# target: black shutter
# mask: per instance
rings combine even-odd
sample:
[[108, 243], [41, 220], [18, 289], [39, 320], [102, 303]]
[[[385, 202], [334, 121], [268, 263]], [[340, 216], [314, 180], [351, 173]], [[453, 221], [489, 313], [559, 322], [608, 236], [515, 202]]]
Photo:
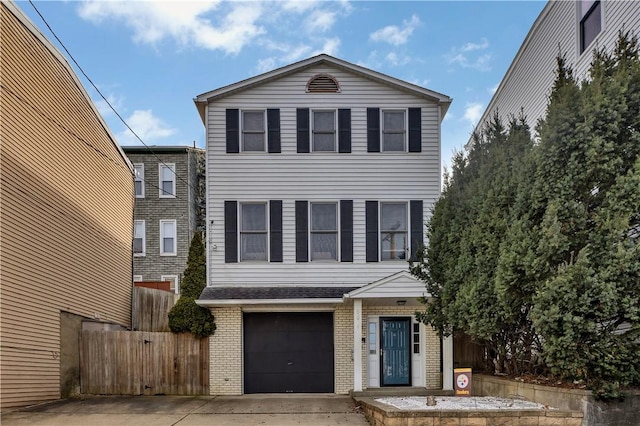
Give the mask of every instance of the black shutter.
[[239, 153], [239, 138], [240, 134], [239, 125], [239, 109], [226, 109], [226, 153]]
[[295, 215], [296, 237], [296, 262], [308, 262], [308, 201], [295, 201]]
[[366, 262], [377, 262], [379, 258], [378, 255], [378, 201], [366, 201]]
[[310, 153], [310, 127], [309, 108], [298, 108], [296, 112], [297, 132], [297, 153]]
[[225, 263], [235, 263], [238, 261], [237, 252], [238, 245], [237, 228], [237, 201], [225, 201], [224, 207], [225, 247]]
[[282, 200], [272, 200], [269, 202], [270, 214], [270, 225], [269, 229], [270, 235], [270, 262], [283, 262], [283, 254], [282, 223]]
[[338, 109], [338, 153], [351, 153], [351, 109]]
[[408, 123], [409, 127], [408, 137], [409, 135], [409, 152], [421, 152], [422, 139], [421, 136], [421, 108], [409, 108]]
[[341, 259], [342, 262], [353, 262], [353, 200], [340, 200], [340, 237]]
[[268, 141], [268, 153], [281, 153], [281, 145], [280, 122], [280, 109], [267, 109], [267, 119]]
[[367, 148], [368, 152], [380, 152], [380, 112], [379, 108], [367, 108]]
[[410, 200], [410, 244], [411, 261], [416, 261], [417, 259], [416, 255], [418, 248], [424, 244], [423, 237], [423, 231], [424, 227], [423, 218], [423, 200]]

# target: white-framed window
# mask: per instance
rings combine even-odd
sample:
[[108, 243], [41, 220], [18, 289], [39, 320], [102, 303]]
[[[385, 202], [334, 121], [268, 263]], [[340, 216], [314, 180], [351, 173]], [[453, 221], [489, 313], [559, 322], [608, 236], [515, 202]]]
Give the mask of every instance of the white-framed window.
[[179, 277], [176, 275], [162, 275], [161, 277], [161, 281], [166, 281], [170, 282], [170, 290], [175, 293], [179, 293]]
[[160, 256], [177, 256], [177, 243], [176, 220], [160, 220]]
[[242, 111], [241, 118], [242, 140], [242, 146], [241, 150], [244, 152], [265, 152], [266, 130], [266, 115], [264, 110], [248, 110], [246, 111]]
[[145, 198], [144, 172], [144, 164], [134, 164], [135, 177], [134, 181], [135, 197], [138, 198]]
[[141, 275], [133, 275], [133, 282], [139, 282], [143, 281], [143, 276]]
[[176, 181], [175, 164], [159, 164], [159, 198], [175, 198], [176, 194]]
[[338, 260], [338, 211], [336, 203], [311, 203], [310, 246], [311, 261], [324, 260]]
[[580, 53], [583, 53], [588, 48], [598, 35], [602, 28], [602, 6], [600, 0], [582, 0], [578, 2], [580, 14], [579, 28], [580, 34]]
[[134, 223], [133, 255], [137, 257], [141, 257], [146, 255], [146, 237], [145, 220], [135, 220]]
[[264, 261], [268, 260], [267, 255], [268, 251], [267, 212], [267, 203], [240, 203], [240, 261]]
[[408, 209], [406, 203], [380, 203], [380, 238], [381, 260], [406, 260], [408, 251]]
[[312, 110], [312, 151], [317, 152], [336, 152], [336, 131], [337, 127], [336, 110]]
[[406, 130], [407, 126], [406, 110], [382, 110], [382, 123], [381, 130], [382, 134], [381, 147], [383, 152], [402, 152], [406, 151], [406, 144], [407, 134]]

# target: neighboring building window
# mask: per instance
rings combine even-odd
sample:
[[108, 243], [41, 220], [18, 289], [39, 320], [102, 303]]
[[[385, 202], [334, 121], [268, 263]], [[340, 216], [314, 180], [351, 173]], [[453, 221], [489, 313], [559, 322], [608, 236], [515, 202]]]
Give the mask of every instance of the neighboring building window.
[[159, 196], [162, 198], [175, 198], [176, 194], [176, 181], [175, 164], [159, 164]]
[[406, 151], [405, 147], [406, 133], [405, 110], [387, 110], [382, 112], [382, 151], [398, 151], [402, 152]]
[[338, 231], [337, 204], [323, 203], [311, 203], [311, 225], [310, 230], [311, 260], [338, 260]]
[[135, 176], [134, 184], [135, 192], [135, 198], [145, 198], [144, 175], [144, 164], [134, 164]]
[[248, 151], [265, 152], [265, 111], [242, 111], [242, 151]]
[[160, 220], [160, 256], [177, 256], [176, 222], [175, 220]]
[[601, 2], [592, 0], [582, 0], [579, 2], [580, 12], [580, 53], [583, 53], [595, 39], [600, 32], [602, 27], [602, 21]]
[[241, 210], [240, 219], [240, 261], [267, 261], [267, 224], [266, 203], [243, 203], [239, 205]]
[[336, 111], [313, 111], [312, 128], [312, 151], [325, 151], [336, 152]]
[[407, 257], [408, 241], [407, 234], [407, 203], [381, 203], [380, 237], [381, 245], [381, 260], [405, 260]]
[[133, 252], [134, 256], [145, 256], [146, 252], [146, 245], [145, 224], [145, 220], [135, 220], [134, 223], [134, 231], [133, 248]]
[[133, 282], [139, 282], [143, 281], [143, 276], [141, 275], [133, 275]]
[[170, 282], [170, 290], [175, 293], [179, 293], [179, 280], [177, 275], [162, 275], [161, 277], [161, 281], [166, 281]]

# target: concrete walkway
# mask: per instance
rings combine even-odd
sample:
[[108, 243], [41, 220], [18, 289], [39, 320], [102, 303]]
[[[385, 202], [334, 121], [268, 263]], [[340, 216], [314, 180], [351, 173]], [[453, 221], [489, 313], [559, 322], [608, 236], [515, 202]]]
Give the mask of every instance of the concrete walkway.
[[369, 424], [349, 396], [317, 394], [270, 395], [257, 395], [206, 397], [160, 396], [99, 396], [59, 401], [2, 413], [0, 419], [2, 426], [34, 425], [39, 426], [85, 426], [89, 425], [102, 426], [142, 426], [146, 425], [163, 426], [189, 426], [204, 425], [213, 426], [276, 425], [280, 426], [301, 425], [346, 425], [363, 426]]

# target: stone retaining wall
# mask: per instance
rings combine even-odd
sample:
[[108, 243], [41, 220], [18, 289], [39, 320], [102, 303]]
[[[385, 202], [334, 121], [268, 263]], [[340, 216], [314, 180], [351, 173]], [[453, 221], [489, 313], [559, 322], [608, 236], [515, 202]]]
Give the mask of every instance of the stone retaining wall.
[[517, 426], [580, 426], [582, 421], [582, 413], [577, 411], [545, 410], [436, 410], [401, 410], [376, 402], [373, 398], [363, 397], [361, 398], [354, 398], [362, 409], [367, 419], [372, 426], [496, 426], [510, 425]]
[[590, 391], [575, 389], [566, 389], [514, 381], [486, 375], [473, 375], [472, 391], [475, 396], [492, 396], [509, 398], [522, 397], [530, 401], [554, 407], [563, 410], [581, 411], [584, 415], [581, 426], [637, 426], [640, 422], [640, 391], [631, 391], [624, 401], [607, 403], [596, 401]]

